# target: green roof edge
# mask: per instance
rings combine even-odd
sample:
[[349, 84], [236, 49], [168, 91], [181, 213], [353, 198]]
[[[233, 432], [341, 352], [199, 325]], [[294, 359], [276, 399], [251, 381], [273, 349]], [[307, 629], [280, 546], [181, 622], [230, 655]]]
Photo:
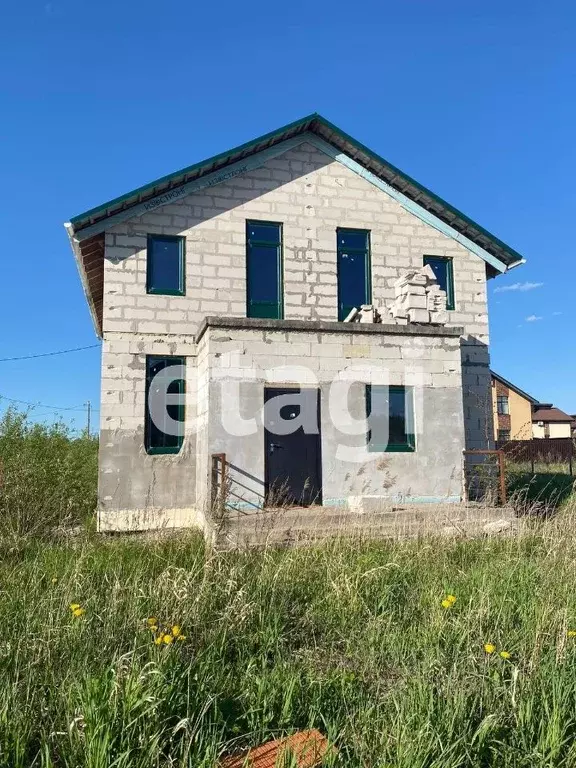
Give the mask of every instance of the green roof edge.
[[308, 115], [238, 146], [164, 176], [75, 216], [69, 220], [73, 227], [91, 217], [104, 212], [109, 208], [119, 206], [127, 200], [137, 195], [152, 191], [156, 186], [168, 183], [174, 179], [224, 159], [228, 156], [246, 150], [263, 142], [277, 137], [288, 131], [293, 130], [308, 123], [318, 122], [347, 142], [377, 162], [383, 164], [408, 183], [413, 185], [440, 205], [465, 222], [475, 228], [482, 234], [505, 251], [515, 260], [508, 267], [524, 261], [523, 256], [458, 209], [453, 206], [426, 187], [345, 132], [318, 113], [314, 112]]
[[246, 150], [266, 140], [318, 118], [323, 119], [318, 113], [313, 113], [291, 123], [230, 149], [169, 174], [139, 187], [131, 191], [88, 210], [71, 218], [69, 222], [73, 225], [87, 218], [104, 211], [108, 208], [119, 205], [129, 198], [153, 189], [157, 185], [168, 183], [176, 177], [190, 173], [204, 166], [218, 161], [229, 155]]
[[509, 253], [517, 257], [518, 261], [524, 260], [520, 254], [480, 225], [475, 221], [404, 172], [363, 144], [317, 113], [316, 118], [347, 141], [351, 143], [358, 149], [379, 162], [387, 166], [396, 173], [408, 182], [412, 184], [466, 222], [476, 228], [482, 233]]

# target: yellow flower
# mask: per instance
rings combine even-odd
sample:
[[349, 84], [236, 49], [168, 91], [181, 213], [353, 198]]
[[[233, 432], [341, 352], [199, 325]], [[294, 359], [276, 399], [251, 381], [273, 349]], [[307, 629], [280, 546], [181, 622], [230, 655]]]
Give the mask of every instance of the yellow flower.
[[147, 622], [148, 626], [157, 626], [158, 622], [157, 618], [153, 617], [149, 617], [148, 619], [147, 617]]
[[74, 609], [73, 614], [76, 617], [80, 617], [85, 614], [85, 609], [82, 608], [78, 606], [78, 607]]
[[53, 577], [51, 580], [52, 585], [53, 584], [56, 584], [58, 580], [57, 577]]
[[511, 654], [508, 652], [504, 650], [502, 651], [501, 651], [499, 655], [502, 657], [500, 658], [506, 659], [506, 660], [511, 658]]
[[164, 635], [160, 634], [155, 638], [154, 639], [154, 643], [157, 645], [161, 645], [163, 641], [163, 636]]
[[156, 633], [158, 630], [158, 626], [156, 625], [152, 625], [148, 628], [154, 633]]
[[171, 644], [173, 641], [173, 636], [169, 634], [165, 634], [163, 637], [163, 642], [166, 644]]
[[443, 608], [448, 609], [450, 609], [451, 608], [453, 604], [450, 600], [446, 599], [444, 599], [441, 604]]
[[450, 602], [452, 605], [456, 602], [457, 598], [454, 595], [450, 594], [448, 596], [447, 594], [446, 600]]
[[81, 607], [80, 606], [80, 605], [75, 603], [71, 603], [73, 604], [70, 604], [70, 610], [73, 612]]
[[172, 626], [172, 634], [174, 637], [178, 637], [181, 633], [181, 628], [179, 625], [176, 625]]
[[567, 634], [569, 638], [570, 637], [576, 637], [576, 630], [568, 630]]
[[486, 643], [485, 645], [484, 643], [484, 649], [487, 654], [491, 654], [495, 652], [496, 648], [495, 644], [490, 643]]
[[179, 641], [183, 641], [186, 640], [186, 636], [182, 634], [181, 634], [177, 636], [177, 640]]

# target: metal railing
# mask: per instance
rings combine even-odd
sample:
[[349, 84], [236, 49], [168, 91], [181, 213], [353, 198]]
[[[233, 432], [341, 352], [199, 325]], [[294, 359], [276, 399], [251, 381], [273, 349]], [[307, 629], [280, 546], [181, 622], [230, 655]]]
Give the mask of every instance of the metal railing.
[[[471, 500], [486, 500], [492, 495], [496, 497], [501, 505], [505, 505], [507, 500], [504, 451], [500, 450], [464, 450], [464, 475], [467, 498]], [[481, 461], [467, 462], [465, 457], [474, 457], [478, 459], [482, 457], [487, 457], [489, 461]], [[496, 461], [490, 461], [492, 457]]]

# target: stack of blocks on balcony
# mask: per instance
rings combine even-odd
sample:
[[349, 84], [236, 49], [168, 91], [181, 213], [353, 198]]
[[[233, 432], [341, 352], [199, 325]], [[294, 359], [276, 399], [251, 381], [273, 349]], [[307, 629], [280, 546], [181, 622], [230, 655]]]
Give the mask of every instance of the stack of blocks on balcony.
[[448, 314], [446, 308], [447, 301], [446, 292], [440, 289], [431, 266], [427, 265], [418, 270], [411, 270], [399, 278], [394, 284], [395, 292], [395, 299], [389, 312], [398, 324], [419, 323], [447, 324], [448, 320]]

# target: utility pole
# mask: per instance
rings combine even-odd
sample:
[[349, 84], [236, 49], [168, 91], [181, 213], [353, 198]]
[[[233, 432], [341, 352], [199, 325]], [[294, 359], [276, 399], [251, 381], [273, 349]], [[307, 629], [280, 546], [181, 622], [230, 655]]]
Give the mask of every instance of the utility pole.
[[86, 433], [88, 437], [90, 437], [91, 423], [91, 402], [90, 400], [86, 402], [87, 414], [87, 422]]

